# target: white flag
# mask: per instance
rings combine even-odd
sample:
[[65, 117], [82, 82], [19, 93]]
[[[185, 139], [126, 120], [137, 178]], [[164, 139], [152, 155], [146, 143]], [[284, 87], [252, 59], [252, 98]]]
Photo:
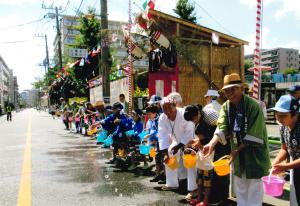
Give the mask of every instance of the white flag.
[[215, 44], [219, 44], [219, 37], [216, 33], [212, 32], [212, 42]]

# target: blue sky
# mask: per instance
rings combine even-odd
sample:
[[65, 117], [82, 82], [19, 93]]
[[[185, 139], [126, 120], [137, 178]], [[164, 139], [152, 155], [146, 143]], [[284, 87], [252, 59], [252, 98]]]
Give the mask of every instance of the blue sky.
[[[4, 59], [9, 67], [14, 70], [14, 74], [17, 75], [19, 84], [21, 90], [30, 88], [34, 79], [42, 76], [44, 69], [38, 65], [45, 59], [45, 45], [44, 39], [35, 36], [39, 34], [47, 34], [50, 53], [50, 58], [53, 54], [53, 48], [52, 44], [55, 36], [55, 21], [51, 19], [46, 18], [40, 22], [10, 29], [3, 29], [8, 27], [17, 25], [39, 19], [51, 11], [42, 9], [42, 4], [43, 0], [0, 0], [0, 54]], [[255, 32], [256, 0], [190, 0], [195, 6], [197, 19], [199, 24], [250, 42], [249, 46], [244, 48], [246, 54], [252, 53], [254, 48]], [[263, 48], [268, 48], [283, 47], [300, 49], [300, 0], [264, 0], [263, 31], [263, 37], [262, 44]], [[127, 21], [128, 17], [128, 2], [125, 0], [108, 0], [108, 9], [109, 19]], [[44, 0], [44, 4], [48, 7], [51, 5], [66, 8], [65, 14], [74, 15], [81, 1], [82, 0]], [[156, 9], [169, 14], [175, 15], [172, 10], [176, 4], [176, 0], [156, 0]], [[100, 0], [84, 0], [80, 10], [85, 12], [88, 6], [93, 6], [100, 9]], [[136, 5], [132, 5], [133, 13], [139, 12], [137, 5], [142, 6], [144, 0], [135, 0]], [[24, 41], [26, 42], [11, 43], [6, 42]]]

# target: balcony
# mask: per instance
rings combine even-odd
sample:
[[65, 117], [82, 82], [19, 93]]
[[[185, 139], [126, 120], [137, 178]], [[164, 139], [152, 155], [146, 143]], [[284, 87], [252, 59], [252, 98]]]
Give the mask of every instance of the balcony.
[[[290, 74], [287, 75], [279, 74], [265, 75], [264, 73], [262, 76], [262, 83], [285, 83], [300, 82], [300, 73], [292, 75]], [[253, 80], [253, 75], [245, 75], [245, 79], [247, 83], [251, 83]]]

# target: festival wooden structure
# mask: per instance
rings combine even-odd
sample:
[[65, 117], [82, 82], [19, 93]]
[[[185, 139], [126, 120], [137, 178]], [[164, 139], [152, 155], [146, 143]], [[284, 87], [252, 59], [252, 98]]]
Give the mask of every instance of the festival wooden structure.
[[[204, 95], [209, 88], [213, 88], [217, 90], [222, 89], [223, 77], [227, 74], [234, 72], [240, 74], [241, 78], [244, 79], [244, 45], [248, 45], [248, 42], [242, 40], [208, 28], [200, 25], [195, 24], [155, 10], [151, 10], [150, 13], [152, 14], [156, 29], [160, 32], [176, 45], [178, 64], [173, 72], [160, 71], [149, 73], [149, 91], [150, 95], [160, 93], [164, 96], [175, 90], [181, 94], [183, 98], [184, 104], [197, 103], [204, 104]], [[212, 35], [218, 36], [218, 44], [213, 43], [212, 39]], [[158, 89], [158, 81], [163, 82]], [[158, 92], [159, 89], [164, 92]], [[162, 84], [164, 88], [162, 89]]]

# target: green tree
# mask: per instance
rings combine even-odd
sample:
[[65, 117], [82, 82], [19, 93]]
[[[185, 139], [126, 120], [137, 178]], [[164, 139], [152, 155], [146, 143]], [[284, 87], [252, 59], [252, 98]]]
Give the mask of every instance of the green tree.
[[195, 7], [191, 4], [190, 4], [188, 0], [178, 0], [176, 6], [176, 8], [172, 10], [179, 16], [179, 17], [185, 20], [195, 23], [197, 22], [197, 19], [194, 13]]
[[244, 66], [246, 76], [247, 75], [251, 74], [251, 73], [248, 69], [254, 66], [253, 60], [249, 59], [246, 59], [244, 62]]
[[96, 14], [94, 8], [89, 7], [87, 12], [86, 14], [82, 13], [80, 14], [79, 21], [79, 25], [75, 27], [80, 33], [80, 34], [76, 36], [76, 40], [75, 47], [79, 48], [77, 47], [85, 48], [89, 51], [94, 48], [97, 44], [99, 44], [101, 38], [100, 35], [100, 20], [96, 18]]
[[288, 75], [289, 74], [293, 74], [291, 75], [296, 74], [299, 72], [297, 69], [290, 67], [288, 68], [286, 68], [283, 72], [283, 74]]

